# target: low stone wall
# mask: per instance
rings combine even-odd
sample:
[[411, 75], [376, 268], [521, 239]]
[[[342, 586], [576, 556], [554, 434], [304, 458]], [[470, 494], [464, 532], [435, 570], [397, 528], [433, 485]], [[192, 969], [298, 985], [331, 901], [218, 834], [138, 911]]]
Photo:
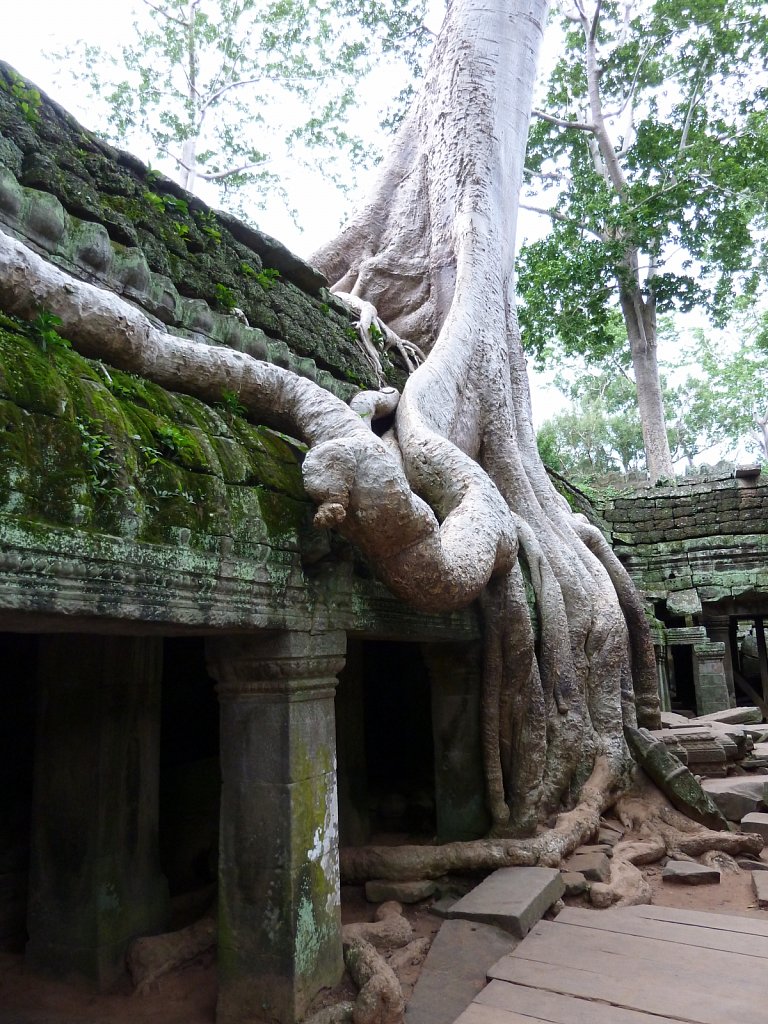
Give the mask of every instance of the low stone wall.
[[768, 600], [768, 478], [754, 475], [682, 480], [675, 487], [647, 488], [615, 496], [601, 508], [615, 550], [649, 601], [665, 601], [670, 615], [698, 615], [703, 604], [727, 601], [748, 605], [755, 599]]

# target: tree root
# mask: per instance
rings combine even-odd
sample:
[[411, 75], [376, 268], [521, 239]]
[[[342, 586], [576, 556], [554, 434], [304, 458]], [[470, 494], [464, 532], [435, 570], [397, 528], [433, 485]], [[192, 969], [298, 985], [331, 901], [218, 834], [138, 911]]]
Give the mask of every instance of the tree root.
[[630, 861], [621, 857], [617, 846], [611, 865], [611, 877], [609, 883], [592, 883], [589, 892], [590, 901], [595, 907], [602, 908], [613, 906], [631, 906], [651, 903], [651, 888], [639, 869]]
[[165, 934], [141, 937], [132, 942], [127, 953], [127, 964], [136, 993], [140, 995], [146, 994], [160, 977], [195, 960], [200, 955], [214, 949], [217, 942], [217, 923], [213, 909], [204, 917], [185, 928]]
[[559, 815], [555, 827], [535, 837], [517, 840], [491, 839], [450, 843], [438, 846], [363, 847], [347, 848], [341, 851], [341, 875], [344, 882], [359, 883], [374, 878], [400, 881], [425, 878], [435, 878], [451, 873], [491, 871], [501, 867], [541, 865], [556, 866], [598, 830], [601, 813], [613, 802], [621, 782], [616, 780], [609, 760], [602, 756], [597, 758], [594, 770], [582, 789], [580, 803], [572, 810]]
[[613, 848], [610, 882], [593, 884], [590, 889], [590, 900], [596, 907], [625, 906], [650, 902], [652, 891], [636, 865], [653, 863], [667, 856], [675, 859], [694, 860], [698, 859], [723, 871], [739, 870], [733, 855], [759, 852], [763, 846], [763, 839], [756, 834], [716, 831], [702, 828], [677, 810], [639, 769], [632, 790], [618, 798], [614, 809], [623, 824], [633, 829], [635, 834], [632, 838], [621, 841]]
[[[709, 851], [718, 851], [732, 856], [759, 853], [765, 843], [759, 835], [747, 833], [718, 832], [702, 828], [675, 809], [640, 769], [636, 769], [631, 790], [610, 784], [611, 774], [607, 759], [601, 757], [582, 791], [582, 798], [577, 807], [559, 816], [554, 827], [530, 839], [510, 840], [492, 838], [434, 846], [368, 847], [347, 848], [341, 851], [341, 873], [344, 881], [359, 883], [375, 877], [393, 880], [432, 878], [451, 873], [492, 871], [502, 867], [539, 865], [556, 866], [579, 846], [596, 834], [602, 813], [612, 804], [623, 825], [635, 833], [633, 840], [617, 844], [611, 864], [617, 878], [596, 891], [604, 906], [619, 900], [636, 899], [642, 888], [632, 865], [651, 863], [666, 855], [698, 857]], [[609, 891], [616, 894], [609, 900]]]
[[360, 990], [352, 1014], [353, 1024], [401, 1024], [404, 1016], [405, 1004], [400, 984], [394, 972], [373, 945], [360, 938], [353, 938], [349, 943], [345, 942], [345, 960], [347, 969]]
[[379, 384], [383, 383], [384, 375], [378, 351], [375, 344], [377, 340], [383, 341], [383, 348], [385, 352], [393, 350], [397, 351], [409, 375], [426, 360], [425, 353], [413, 342], [403, 339], [390, 327], [379, 318], [376, 307], [356, 294], [339, 291], [333, 293], [359, 315], [357, 327], [363, 353], [376, 375]]
[[360, 940], [368, 943], [380, 950], [404, 947], [413, 940], [413, 932], [409, 921], [403, 916], [401, 905], [394, 901], [388, 901], [377, 906], [374, 922], [361, 922], [345, 925], [341, 931], [344, 943]]

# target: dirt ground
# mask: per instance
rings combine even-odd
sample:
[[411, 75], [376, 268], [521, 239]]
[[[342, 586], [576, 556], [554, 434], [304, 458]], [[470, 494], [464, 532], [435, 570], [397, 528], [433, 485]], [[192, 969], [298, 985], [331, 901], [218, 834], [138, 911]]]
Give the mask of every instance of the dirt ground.
[[[161, 978], [150, 993], [140, 996], [132, 994], [129, 984], [109, 994], [97, 994], [82, 985], [45, 979], [25, 969], [21, 953], [0, 953], [0, 1024], [213, 1024], [215, 1017], [216, 989], [216, 968], [213, 954], [206, 955], [185, 969]], [[662, 882], [662, 865], [656, 864], [642, 868], [652, 886], [654, 904], [768, 918], [768, 911], [758, 909], [748, 872], [722, 873], [720, 884], [689, 886]], [[362, 887], [343, 886], [342, 891], [342, 914], [344, 923], [373, 919], [374, 906], [366, 901]], [[442, 919], [430, 910], [429, 900], [403, 909], [418, 937], [434, 938]], [[320, 995], [313, 1006], [313, 1011], [340, 999], [354, 999], [355, 989], [350, 980], [346, 978], [337, 989]], [[407, 1000], [418, 978], [423, 961], [419, 960], [407, 965], [399, 974]], [[567, 899], [568, 905], [589, 906], [585, 897]], [[465, 879], [457, 883], [463, 888], [469, 887]], [[768, 852], [762, 857], [768, 864]]]

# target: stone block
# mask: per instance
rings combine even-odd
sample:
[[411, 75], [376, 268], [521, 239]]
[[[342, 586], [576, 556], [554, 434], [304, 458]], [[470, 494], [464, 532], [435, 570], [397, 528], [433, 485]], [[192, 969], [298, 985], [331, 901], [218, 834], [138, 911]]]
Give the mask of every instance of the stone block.
[[688, 717], [673, 712], [661, 711], [661, 722], [663, 727], [669, 729], [688, 727], [690, 722]]
[[616, 843], [598, 843], [582, 845], [575, 850], [575, 855], [602, 854], [610, 858], [613, 854], [613, 846]]
[[406, 1010], [405, 1024], [445, 1024], [456, 1019], [486, 985], [487, 972], [496, 961], [509, 953], [516, 944], [516, 940], [507, 932], [491, 925], [462, 920], [451, 920], [443, 923], [432, 945]]
[[689, 721], [689, 725], [712, 722], [718, 722], [726, 724], [756, 724], [762, 722], [762, 712], [756, 707], [736, 707], [721, 710], [694, 718]]
[[562, 871], [562, 877], [565, 887], [565, 896], [575, 896], [584, 893], [588, 887], [588, 883], [585, 877], [582, 873], [573, 871]]
[[742, 831], [756, 833], [762, 836], [764, 840], [768, 843], [768, 813], [752, 812], [744, 816], [741, 821]]
[[744, 857], [746, 858], [737, 858], [736, 861], [738, 867], [745, 871], [768, 871], [768, 863], [762, 860], [754, 860]]
[[611, 847], [615, 846], [623, 836], [623, 832], [619, 832], [612, 828], [607, 826], [601, 826], [598, 831], [598, 843], [602, 845], [607, 845]]
[[702, 789], [714, 802], [724, 817], [730, 821], [740, 822], [745, 815], [760, 809], [764, 803], [765, 777], [759, 776], [739, 776], [719, 779], [706, 779], [702, 781]]
[[752, 876], [752, 882], [754, 891], [757, 899], [758, 905], [762, 908], [768, 907], [768, 873], [761, 871], [753, 871]]
[[519, 938], [523, 938], [549, 908], [563, 895], [565, 888], [560, 872], [556, 869], [541, 867], [511, 867], [497, 870], [453, 906], [449, 913], [450, 919], [465, 919], [498, 926]]
[[708, 884], [712, 883], [719, 884], [721, 879], [719, 870], [714, 868], [693, 862], [681, 861], [668, 861], [662, 872], [662, 881], [680, 884], [693, 885]]
[[587, 880], [595, 882], [608, 882], [610, 878], [610, 861], [603, 852], [577, 853], [567, 861], [568, 868], [572, 871], [582, 873]]
[[400, 882], [384, 880], [371, 880], [365, 883], [365, 896], [368, 901], [374, 903], [381, 903], [392, 900], [402, 903], [411, 904], [427, 899], [436, 892], [436, 883], [431, 880], [404, 881]]

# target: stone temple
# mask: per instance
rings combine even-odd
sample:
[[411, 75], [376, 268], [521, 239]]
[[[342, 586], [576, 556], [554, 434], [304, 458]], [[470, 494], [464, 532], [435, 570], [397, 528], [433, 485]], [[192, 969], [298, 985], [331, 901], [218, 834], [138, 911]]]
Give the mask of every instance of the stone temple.
[[[480, 645], [476, 610], [440, 616], [414, 612], [389, 595], [359, 555], [337, 536], [311, 528], [312, 507], [302, 488], [300, 443], [243, 417], [235, 394], [209, 405], [81, 356], [60, 342], [46, 309], [30, 324], [0, 310], [0, 652], [3, 675], [0, 767], [0, 945], [23, 950], [28, 965], [50, 976], [81, 976], [105, 990], [123, 975], [130, 941], [169, 929], [172, 906], [197, 907], [198, 917], [218, 895], [218, 1009], [221, 1024], [266, 1019], [288, 1024], [300, 1018], [317, 992], [341, 978], [339, 844], [362, 844], [377, 830], [420, 830], [446, 841], [481, 837], [488, 827], [480, 750]], [[72, 276], [116, 292], [171, 332], [205, 345], [227, 345], [305, 375], [343, 399], [376, 382], [355, 337], [353, 314], [330, 294], [322, 276], [274, 240], [205, 204], [90, 133], [6, 65], [0, 64], [0, 229]], [[654, 622], [662, 699], [699, 714], [767, 698], [768, 676], [762, 615], [768, 614], [768, 486], [755, 471], [615, 497], [595, 514], [646, 596]], [[405, 370], [384, 360], [389, 383], [401, 387]], [[743, 655], [743, 633], [753, 625], [754, 656]]]

